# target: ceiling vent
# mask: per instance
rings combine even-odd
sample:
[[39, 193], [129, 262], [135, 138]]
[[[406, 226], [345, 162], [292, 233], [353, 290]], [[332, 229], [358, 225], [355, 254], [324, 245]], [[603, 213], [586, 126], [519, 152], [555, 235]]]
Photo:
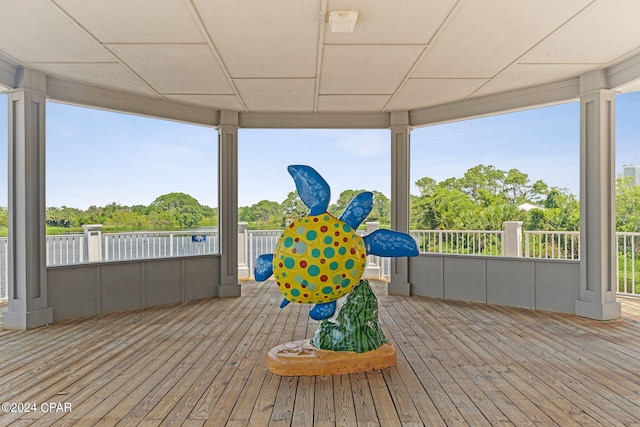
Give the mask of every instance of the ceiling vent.
[[354, 31], [357, 19], [360, 11], [354, 10], [352, 11], [329, 11], [329, 25], [332, 33], [350, 33]]

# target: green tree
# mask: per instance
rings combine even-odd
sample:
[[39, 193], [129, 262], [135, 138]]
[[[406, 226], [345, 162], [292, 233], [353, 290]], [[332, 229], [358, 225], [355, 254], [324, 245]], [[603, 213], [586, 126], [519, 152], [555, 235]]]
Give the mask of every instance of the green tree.
[[339, 217], [354, 197], [366, 190], [345, 190], [341, 192], [336, 203], [330, 205], [328, 210], [333, 216]]
[[487, 166], [481, 164], [477, 166], [470, 168], [459, 181], [462, 191], [470, 196], [473, 200], [486, 205], [494, 201], [495, 197], [501, 195], [504, 187], [505, 173], [491, 165]]
[[203, 217], [203, 208], [197, 200], [188, 194], [177, 192], [161, 195], [153, 201], [149, 207], [148, 212], [168, 213], [175, 218], [180, 227], [187, 228], [197, 226]]
[[504, 189], [507, 200], [511, 203], [516, 204], [524, 202], [530, 190], [528, 175], [516, 169], [509, 170], [504, 178]]
[[635, 186], [632, 177], [625, 177], [616, 179], [616, 230], [624, 232], [640, 232], [640, 186]]
[[372, 210], [368, 216], [365, 221], [379, 222], [380, 224], [387, 225], [391, 225], [391, 203], [390, 199], [380, 192], [373, 190], [373, 205]]
[[[462, 178], [450, 178], [438, 182], [428, 176], [415, 181], [421, 195], [411, 198], [411, 227], [417, 229], [484, 229], [491, 230], [502, 229], [504, 221], [522, 220], [528, 229], [543, 227], [537, 229], [562, 230], [575, 230], [579, 225], [579, 204], [576, 198], [563, 189], [551, 188], [540, 179], [531, 186], [527, 174], [515, 169], [504, 172], [490, 165], [478, 165], [467, 170]], [[544, 203], [544, 209], [527, 212], [518, 210], [517, 206], [523, 202]]]
[[112, 212], [103, 224], [105, 228], [114, 228], [124, 230], [137, 230], [150, 228], [151, 224], [147, 215], [124, 209], [120, 209]]
[[284, 218], [280, 204], [276, 202], [267, 200], [263, 200], [248, 207], [243, 207], [239, 208], [239, 219], [250, 223], [253, 227], [260, 228], [280, 228], [284, 227]]
[[78, 209], [63, 206], [62, 208], [53, 207], [47, 208], [45, 215], [45, 221], [48, 226], [61, 227], [67, 228], [74, 227], [78, 227], [82, 224], [81, 220], [82, 216], [82, 212]]
[[287, 198], [282, 202], [281, 206], [282, 212], [285, 222], [290, 222], [296, 219], [304, 216], [308, 214], [309, 209], [302, 201], [299, 196], [297, 192], [292, 191], [288, 193]]
[[217, 226], [219, 221], [218, 211], [218, 207], [212, 208], [208, 206], [204, 205], [202, 207], [203, 217], [200, 223], [201, 225], [212, 226]]
[[0, 227], [8, 227], [8, 211], [4, 208], [0, 207]]
[[459, 190], [440, 187], [436, 187], [429, 196], [423, 196], [415, 200], [415, 205], [412, 209], [414, 215], [414, 219], [413, 223], [419, 228], [426, 229], [458, 229], [473, 228], [477, 224], [476, 220], [481, 209], [468, 195]]

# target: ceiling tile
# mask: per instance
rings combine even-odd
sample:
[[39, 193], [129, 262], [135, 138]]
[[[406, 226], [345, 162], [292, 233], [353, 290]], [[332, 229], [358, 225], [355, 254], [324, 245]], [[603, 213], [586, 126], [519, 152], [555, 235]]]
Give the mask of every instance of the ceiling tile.
[[209, 0], [195, 0], [198, 11], [221, 56], [224, 63], [233, 78], [273, 77], [301, 77], [314, 78], [316, 73], [318, 38], [320, 23], [319, 2], [292, 0], [277, 0], [252, 2], [250, 8], [243, 1]]
[[117, 88], [121, 91], [140, 94], [147, 96], [158, 96], [137, 77], [119, 63], [52, 63], [50, 64], [36, 64], [32, 67], [39, 70], [49, 76], [84, 84], [106, 88]]
[[286, 112], [297, 111], [312, 112], [314, 107], [315, 79], [239, 79], [234, 82], [239, 91], [242, 98], [250, 111], [263, 111]]
[[109, 45], [110, 49], [159, 93], [186, 94], [235, 94], [208, 45]]
[[490, 81], [476, 92], [473, 97], [489, 95], [501, 92], [510, 91], [526, 87], [522, 82], [526, 82], [528, 86], [535, 86], [577, 77], [595, 68], [589, 64], [514, 64]]
[[103, 43], [186, 43], [205, 42], [206, 40], [196, 25], [195, 21], [183, 0], [162, 0], [161, 4], [156, 0], [112, 0], [99, 2], [94, 0], [88, 8], [86, 0], [54, 0], [68, 13], [99, 40]]
[[0, 1], [0, 40], [10, 40], [10, 43], [2, 43], [1, 50], [23, 63], [34, 62], [106, 62], [113, 61], [113, 57], [81, 29], [48, 2], [20, 1]]
[[396, 111], [407, 110], [464, 100], [488, 80], [481, 79], [409, 79], [391, 102], [387, 108], [388, 111]]
[[640, 37], [640, 26], [637, 21], [640, 14], [640, 3], [636, 0], [603, 0], [595, 3], [540, 44], [523, 57], [519, 62], [552, 63], [594, 63], [607, 64], [637, 48]]
[[399, 86], [423, 50], [422, 46], [371, 46], [367, 45], [347, 46], [332, 45], [324, 48], [322, 67], [322, 77], [320, 87], [320, 94], [328, 95], [341, 94], [393, 94]]
[[455, 5], [457, 0], [443, 0], [435, 2], [426, 2], [422, 0], [369, 0], [365, 2], [353, 0], [333, 0], [328, 3], [328, 10], [358, 10], [359, 14], [354, 33], [332, 33], [328, 25], [325, 26], [325, 44], [427, 44]]
[[318, 112], [382, 112], [384, 107], [390, 98], [390, 95], [320, 95], [318, 99]]
[[573, 15], [576, 9], [588, 4], [590, 0], [568, 0], [560, 2], [556, 0], [519, 1], [507, 0], [491, 0], [489, 1], [469, 1], [464, 3], [434, 42], [411, 77], [422, 78], [491, 78], [514, 61]]

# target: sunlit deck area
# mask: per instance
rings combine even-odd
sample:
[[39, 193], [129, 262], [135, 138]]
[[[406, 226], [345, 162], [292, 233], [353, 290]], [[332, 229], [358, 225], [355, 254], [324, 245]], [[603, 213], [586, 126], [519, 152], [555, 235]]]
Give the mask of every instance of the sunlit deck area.
[[274, 345], [311, 336], [318, 323], [308, 318], [308, 307], [294, 304], [279, 310], [280, 295], [273, 283], [245, 282], [242, 298], [217, 298], [62, 322], [27, 331], [0, 330], [0, 402], [30, 403], [32, 413], [0, 413], [1, 425], [210, 425], [452, 425], [640, 425], [640, 299], [622, 299], [623, 319], [605, 322], [555, 313], [417, 297], [388, 296], [384, 282], [371, 283], [380, 299], [380, 319], [386, 334], [398, 350], [398, 366], [380, 371], [329, 377], [278, 377], [266, 370], [264, 356]]

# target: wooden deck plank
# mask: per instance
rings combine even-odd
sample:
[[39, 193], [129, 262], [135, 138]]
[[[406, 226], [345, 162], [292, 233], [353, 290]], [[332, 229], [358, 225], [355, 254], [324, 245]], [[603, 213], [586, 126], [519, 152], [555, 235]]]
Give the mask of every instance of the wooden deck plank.
[[[470, 328], [452, 327], [445, 313], [429, 312], [421, 311], [409, 298], [404, 301], [408, 304], [407, 309], [413, 312], [413, 318], [417, 323], [427, 325], [438, 325], [438, 331], [435, 338], [442, 345], [438, 346], [439, 351], [445, 351], [437, 357], [444, 359], [449, 354], [447, 365], [457, 365], [461, 371], [455, 378], [462, 378], [467, 377], [465, 389], [466, 393], [474, 393], [473, 400], [481, 404], [483, 413], [490, 413], [490, 421], [492, 425], [503, 424], [525, 425], [531, 422], [541, 424], [553, 422], [533, 405], [528, 405], [526, 414], [519, 409], [519, 405], [514, 403], [517, 398], [518, 393], [504, 381], [500, 379], [499, 374], [481, 358], [478, 352], [483, 353], [475, 344], [473, 340], [468, 340], [465, 335]], [[446, 339], [448, 334], [452, 335], [458, 339]], [[455, 366], [449, 366], [448, 369], [455, 370]], [[477, 394], [477, 390], [482, 390], [481, 394]], [[467, 381], [471, 381], [471, 388]], [[524, 399], [525, 406], [528, 401]]]
[[463, 415], [436, 377], [429, 368], [429, 362], [422, 359], [421, 354], [426, 351], [425, 342], [419, 339], [410, 326], [410, 322], [401, 315], [404, 311], [402, 307], [398, 308], [397, 299], [386, 299], [384, 305], [389, 315], [383, 317], [389, 328], [393, 327], [392, 332], [396, 338], [396, 342], [402, 342], [400, 349], [414, 374], [407, 370], [402, 371], [408, 376], [413, 375], [421, 384], [420, 388], [428, 397], [414, 400], [416, 407], [424, 406], [428, 409], [420, 414], [427, 425], [436, 424], [443, 421], [448, 425], [466, 425]]
[[[525, 337], [522, 332], [515, 330], [514, 325], [505, 319], [496, 318], [490, 330], [484, 331], [493, 337], [492, 344], [508, 355], [513, 360], [517, 360], [531, 374], [529, 378], [544, 382], [545, 393], [552, 393], [556, 403], [568, 400], [577, 406], [576, 411], [569, 414], [581, 416], [585, 413], [589, 418], [588, 423], [595, 425], [623, 425], [618, 423], [611, 423], [611, 419], [602, 409], [599, 404], [593, 401], [594, 390], [590, 391], [578, 382], [573, 380], [566, 372], [571, 366], [558, 363], [543, 351], [539, 350], [541, 342], [530, 337], [535, 337], [535, 331], [545, 326], [528, 319], [520, 319], [520, 322], [528, 323]], [[487, 316], [491, 316], [491, 312], [495, 308], [489, 308], [481, 311]], [[467, 311], [477, 318], [479, 316], [472, 310]], [[525, 312], [516, 313], [517, 316], [524, 316]], [[558, 356], [560, 352], [555, 352], [554, 356]], [[626, 419], [626, 415], [620, 414]], [[509, 336], [508, 340], [503, 337]]]
[[281, 377], [268, 373], [263, 355], [276, 344], [311, 337], [318, 323], [308, 318], [309, 306], [293, 305], [278, 309], [279, 293], [272, 283], [244, 283], [242, 298], [199, 301], [62, 322], [29, 331], [0, 331], [0, 401], [68, 402], [73, 405], [72, 413], [1, 413], [0, 425], [141, 425], [226, 425], [230, 426], [305, 425], [326, 426], [359, 424], [416, 426], [421, 425], [640, 425], [640, 298], [621, 298], [623, 320], [600, 322], [568, 315], [429, 298], [388, 296], [384, 282], [371, 282], [380, 300], [379, 314], [385, 333], [397, 350], [398, 366], [379, 371], [322, 377]]
[[[288, 377], [282, 379], [276, 397], [271, 418], [269, 425], [276, 426], [290, 425], [292, 421], [296, 398], [296, 392], [298, 385], [298, 377]], [[308, 317], [309, 308], [303, 304], [298, 313], [298, 317], [295, 323], [293, 333], [290, 339], [285, 339], [284, 342], [301, 340], [306, 338], [309, 315]]]
[[333, 376], [315, 376], [314, 405], [314, 420], [318, 420], [314, 424], [319, 427], [327, 427], [336, 425], [336, 415], [333, 390]]
[[[553, 425], [553, 420], [536, 405], [530, 402], [544, 402], [544, 397], [528, 390], [516, 389], [502, 374], [509, 369], [508, 365], [503, 365], [486, 351], [477, 341], [483, 337], [469, 335], [474, 333], [469, 328], [465, 331], [451, 330], [452, 335], [457, 339], [451, 341], [456, 351], [465, 355], [466, 362], [462, 368], [488, 395], [492, 401], [498, 406], [512, 423], [516, 425], [523, 425], [531, 423]], [[564, 413], [560, 411], [560, 416], [564, 422], [560, 425], [565, 425], [573, 420], [564, 417]], [[528, 391], [532, 395], [532, 400], [524, 393]], [[428, 314], [437, 317], [438, 312]], [[430, 322], [430, 318], [424, 317], [425, 321]]]
[[[245, 313], [243, 313], [239, 325], [236, 319], [233, 319], [225, 326], [232, 331], [224, 345], [218, 347], [215, 342], [216, 350], [211, 352], [216, 356], [208, 359], [206, 367], [196, 379], [189, 389], [176, 404], [174, 408], [164, 417], [164, 409], [159, 405], [160, 413], [153, 416], [163, 419], [167, 425], [182, 425], [188, 417], [194, 424], [205, 422], [208, 408], [215, 404], [234, 371], [248, 344], [253, 337], [252, 333], [257, 332], [261, 326], [256, 320], [267, 303], [261, 299], [254, 299], [257, 303], [248, 306]], [[208, 372], [212, 374], [202, 375]]]
[[164, 396], [168, 395], [188, 373], [191, 367], [199, 362], [206, 351], [211, 351], [212, 340], [208, 338], [212, 333], [218, 333], [221, 338], [225, 336], [223, 330], [219, 329], [215, 332], [215, 328], [219, 328], [225, 316], [233, 316], [241, 313], [244, 306], [240, 304], [229, 304], [227, 308], [218, 312], [211, 311], [198, 322], [200, 328], [192, 330], [190, 345], [185, 346], [174, 353], [171, 357], [173, 363], [165, 363], [150, 376], [107, 414], [103, 418], [107, 424], [113, 424], [115, 420], [121, 420], [121, 424], [134, 423], [137, 414], [138, 423], [148, 413], [150, 409], [156, 406]]
[[229, 327], [229, 320], [241, 315], [248, 305], [248, 300], [239, 300], [240, 304], [231, 306], [233, 311], [220, 310], [219, 314], [208, 323], [206, 331], [203, 331], [203, 339], [197, 349], [190, 354], [189, 358], [175, 367], [175, 374], [171, 376], [171, 380], [164, 380], [148, 393], [146, 397], [142, 400], [123, 418], [124, 422], [139, 422], [149, 423], [153, 420], [159, 424], [181, 402], [185, 400], [190, 391], [197, 389], [197, 381], [206, 371], [212, 362], [221, 351], [234, 332], [234, 329]]
[[[261, 389], [265, 383], [266, 377], [271, 374], [267, 370], [265, 356], [270, 349], [281, 343], [281, 338], [289, 323], [294, 323], [296, 320], [289, 320], [293, 310], [277, 310], [275, 314], [277, 317], [268, 337], [263, 346], [262, 351], [258, 351], [256, 363], [253, 370], [246, 384], [242, 389], [235, 402], [233, 409], [229, 418], [229, 422], [239, 425], [247, 425], [251, 417], [253, 408], [257, 405], [260, 395]], [[265, 410], [262, 406], [258, 411]]]

